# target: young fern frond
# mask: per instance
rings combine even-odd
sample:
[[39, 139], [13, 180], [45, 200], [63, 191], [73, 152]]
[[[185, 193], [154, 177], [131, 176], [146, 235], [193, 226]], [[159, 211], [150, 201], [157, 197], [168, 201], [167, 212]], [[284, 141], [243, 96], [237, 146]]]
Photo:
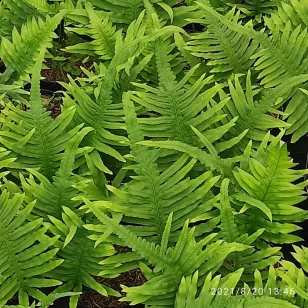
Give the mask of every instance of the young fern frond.
[[1, 253], [0, 262], [1, 266], [0, 271], [0, 278], [1, 282], [0, 289], [0, 305], [1, 307], [18, 292], [20, 305], [29, 306], [29, 299], [28, 294], [36, 298], [35, 294], [36, 288], [43, 287], [50, 287], [60, 285], [60, 281], [46, 278], [47, 273], [61, 264], [62, 260], [57, 259], [55, 256], [59, 250], [51, 247], [57, 241], [57, 237], [52, 238], [46, 235], [47, 228], [42, 226], [43, 219], [29, 220], [29, 216], [35, 204], [35, 201], [23, 207], [24, 196], [20, 194], [16, 194], [13, 198], [9, 198], [8, 191], [2, 191], [0, 198], [0, 247]]

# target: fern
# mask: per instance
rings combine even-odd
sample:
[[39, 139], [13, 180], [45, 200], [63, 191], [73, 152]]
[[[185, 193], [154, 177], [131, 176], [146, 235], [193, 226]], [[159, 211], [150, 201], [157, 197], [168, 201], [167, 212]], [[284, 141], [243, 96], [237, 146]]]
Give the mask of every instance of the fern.
[[21, 27], [20, 34], [16, 28], [14, 28], [12, 34], [12, 42], [5, 37], [2, 37], [0, 55], [2, 60], [6, 66], [8, 76], [12, 75], [13, 80], [17, 80], [24, 77], [25, 73], [29, 73], [32, 67], [36, 61], [39, 54], [42, 49], [48, 48], [52, 47], [51, 41], [57, 36], [54, 31], [62, 19], [66, 12], [62, 12], [52, 17], [53, 18], [47, 17], [46, 22], [39, 18], [37, 19], [34, 17]]
[[0, 239], [1, 259], [1, 265], [0, 276], [1, 280], [0, 293], [0, 306], [3, 306], [18, 291], [20, 305], [29, 305], [29, 298], [27, 293], [35, 297], [35, 290], [39, 287], [49, 287], [61, 284], [61, 281], [46, 278], [46, 274], [54, 268], [60, 265], [63, 262], [55, 257], [58, 249], [51, 249], [51, 246], [57, 241], [57, 237], [52, 238], [46, 235], [47, 228], [42, 226], [42, 219], [38, 219], [31, 221], [27, 221], [34, 206], [35, 202], [28, 203], [23, 209], [23, 196], [19, 194], [15, 195], [13, 198], [9, 198], [8, 194], [5, 190], [0, 197], [0, 229], [1, 235]]
[[113, 88], [119, 71], [124, 70], [128, 73], [136, 58], [140, 53], [144, 45], [156, 37], [170, 34], [179, 29], [171, 27], [160, 30], [153, 33], [153, 37], [142, 37], [145, 31], [145, 27], [142, 22], [143, 16], [142, 14], [128, 29], [125, 39], [119, 39], [115, 47], [116, 53], [106, 71], [105, 77], [98, 87], [95, 91], [95, 98], [94, 100], [71, 79], [71, 85], [66, 85], [69, 92], [73, 95], [76, 100], [78, 121], [96, 129], [96, 134], [90, 134], [88, 138], [88, 144], [93, 146], [101, 152], [115, 158], [120, 161], [125, 161], [120, 153], [113, 146], [124, 146], [127, 140], [123, 134], [115, 134], [110, 131], [125, 129], [121, 115], [123, 115], [123, 110], [121, 102], [113, 102]]
[[[290, 127], [287, 123], [279, 118], [283, 116], [285, 117], [289, 114], [287, 109], [284, 113], [278, 110], [280, 103], [281, 97], [287, 97], [293, 87], [300, 84], [306, 79], [306, 75], [291, 79], [284, 83], [279, 88], [263, 90], [253, 85], [251, 79], [251, 74], [249, 70], [244, 86], [241, 84], [241, 80], [238, 75], [234, 75], [234, 80], [229, 79], [228, 81], [229, 89], [224, 91], [221, 89], [219, 92], [221, 100], [226, 100], [229, 95], [231, 97], [223, 108], [221, 113], [225, 113], [227, 116], [222, 119], [222, 123], [226, 125], [236, 117], [238, 118], [234, 125], [229, 131], [227, 136], [229, 138], [238, 136], [247, 130], [248, 131], [244, 138], [238, 143], [235, 149], [243, 151], [246, 147], [248, 142], [252, 139], [256, 143], [263, 140], [268, 130], [277, 128], [281, 129]], [[290, 104], [290, 108], [294, 104]], [[276, 117], [272, 115], [278, 115]]]
[[[303, 27], [303, 31], [300, 24], [292, 32], [292, 25], [290, 19], [281, 26], [273, 24], [273, 28], [271, 30], [273, 34], [270, 36], [265, 33], [256, 31], [246, 26], [242, 26], [220, 15], [204, 4], [199, 5], [212, 15], [219, 19], [220, 21], [231, 29], [239, 33], [248, 36], [261, 45], [255, 54], [251, 58], [256, 60], [254, 64], [255, 69], [259, 74], [260, 84], [267, 88], [272, 88], [286, 84], [291, 79], [297, 78], [307, 73], [307, 61], [306, 57], [307, 53], [307, 29]], [[294, 118], [303, 125], [294, 125], [289, 132], [293, 132], [297, 129], [297, 133], [292, 140], [294, 141], [307, 132], [305, 121], [295, 113], [292, 106], [288, 111], [294, 112]], [[305, 102], [301, 102], [301, 97], [297, 95], [293, 101], [296, 100], [295, 105], [300, 106], [305, 111]], [[290, 98], [290, 93], [282, 97], [286, 100]], [[302, 82], [303, 85], [306, 81], [306, 77]], [[291, 119], [289, 123], [293, 124], [292, 121]], [[296, 46], [295, 49], [290, 46]], [[300, 86], [300, 83], [295, 86]]]
[[271, 29], [279, 28], [282, 30], [288, 21], [290, 21], [293, 29], [297, 28], [298, 26], [302, 26], [302, 28], [306, 28], [308, 25], [307, 15], [308, 5], [307, 1], [302, 1], [300, 2], [296, 0], [293, 0], [288, 2], [281, 2], [276, 12], [272, 12], [271, 16], [265, 18], [266, 25]]
[[[27, 169], [32, 176], [26, 180], [21, 173], [21, 184], [28, 197], [32, 198], [37, 200], [36, 205], [33, 212], [42, 217], [49, 215], [53, 216], [57, 218], [61, 218], [62, 211], [62, 207], [65, 206], [71, 209], [75, 209], [78, 205], [78, 202], [72, 200], [72, 198], [78, 195], [78, 190], [72, 186], [77, 182], [72, 175], [74, 159], [76, 155], [79, 144], [84, 137], [91, 129], [84, 129], [76, 134], [68, 144], [63, 155], [59, 169], [50, 181], [44, 176], [34, 169]], [[36, 183], [35, 178], [39, 179], [39, 183]]]
[[81, 127], [76, 127], [69, 131], [65, 132], [65, 128], [68, 126], [74, 115], [74, 107], [61, 114], [55, 121], [51, 118], [43, 105], [43, 102], [40, 96], [40, 85], [39, 87], [41, 60], [44, 55], [44, 49], [43, 49], [38, 60], [33, 73], [30, 103], [30, 110], [26, 111], [21, 110], [20, 106], [15, 106], [10, 102], [2, 112], [1, 120], [3, 127], [1, 133], [0, 143], [5, 147], [18, 155], [18, 160], [24, 167], [33, 168], [41, 167], [41, 173], [50, 179], [58, 168], [60, 164], [62, 156], [62, 152], [65, 148], [68, 141], [78, 132]]
[[[204, 18], [201, 20], [196, 20], [205, 26], [205, 30], [204, 32], [193, 35], [187, 45], [186, 49], [194, 56], [202, 58], [206, 60], [212, 74], [215, 74], [217, 79], [223, 79], [228, 77], [232, 73], [244, 73], [251, 67], [254, 61], [250, 57], [257, 51], [258, 43], [254, 41], [251, 42], [251, 38], [236, 32], [229, 28], [213, 16], [204, 11]], [[239, 13], [236, 13], [235, 8], [228, 12], [224, 17], [231, 22], [238, 23], [239, 17]], [[251, 24], [246, 24], [245, 27], [251, 28]]]
[[[188, 229], [188, 221], [186, 222], [177, 242], [175, 246], [168, 248], [168, 244], [171, 227], [172, 214], [169, 216], [160, 245], [156, 245], [138, 237], [126, 228], [118, 224], [117, 220], [110, 218], [99, 209], [100, 207], [98, 203], [92, 203], [84, 198], [85, 205], [95, 214], [98, 219], [109, 227], [111, 232], [115, 233], [124, 243], [130, 247], [158, 269], [164, 271], [153, 276], [150, 280], [140, 287], [126, 288], [122, 290], [128, 294], [123, 300], [129, 300], [132, 304], [136, 304], [140, 303], [173, 306], [174, 299], [176, 290], [183, 276], [190, 276], [198, 267], [204, 275], [210, 271], [215, 272], [220, 266], [223, 261], [231, 252], [245, 250], [250, 246], [232, 243], [232, 245], [218, 241], [210, 243], [216, 234], [212, 234], [196, 243], [194, 236], [194, 229]], [[164, 288], [160, 287], [164, 284]]]
[[[269, 266], [273, 266], [279, 262], [281, 258], [280, 247], [272, 247], [261, 241], [260, 240], [261, 236], [264, 232], [265, 228], [259, 229], [254, 233], [250, 235], [244, 233], [240, 233], [240, 227], [236, 222], [236, 218], [239, 213], [235, 212], [231, 206], [231, 200], [232, 200], [228, 194], [229, 188], [229, 179], [224, 179], [221, 186], [220, 201], [221, 222], [220, 226], [222, 237], [227, 243], [235, 242], [248, 245], [254, 245], [257, 247], [241, 252], [235, 253], [229, 256], [221, 271], [225, 276], [227, 273], [236, 271], [243, 268], [243, 272], [240, 279], [248, 283], [254, 280], [254, 274], [256, 270], [264, 270]], [[262, 279], [267, 278], [267, 273], [263, 272]]]
[[[295, 308], [296, 306], [281, 299], [277, 299], [269, 296], [256, 297], [246, 296], [230, 296], [235, 295], [240, 292], [236, 287], [241, 276], [241, 271], [228, 275], [221, 279], [218, 275], [212, 279], [212, 275], [208, 275], [204, 283], [199, 296], [195, 298], [197, 292], [198, 280], [198, 271], [191, 277], [183, 278], [179, 289], [175, 303], [175, 307], [178, 308], [192, 307], [201, 308], [206, 306], [215, 308], [224, 307], [238, 307], [239, 305], [242, 307], [265, 307], [286, 307]], [[223, 295], [219, 294], [220, 290], [226, 293]], [[243, 291], [250, 291], [243, 288]]]
[[165, 171], [161, 173], [158, 168], [156, 160], [158, 159], [160, 152], [156, 150], [150, 150], [136, 143], [144, 139], [137, 123], [133, 104], [129, 99], [129, 95], [124, 96], [124, 104], [126, 119], [126, 124], [130, 138], [133, 160], [136, 163], [129, 168], [134, 170], [136, 174], [130, 182], [121, 190], [108, 186], [109, 190], [115, 194], [114, 204], [106, 205], [112, 210], [119, 211], [125, 215], [122, 221], [131, 222], [140, 226], [130, 226], [136, 235], [142, 235], [148, 237], [154, 237], [156, 242], [161, 240], [167, 219], [172, 211], [174, 214], [173, 232], [183, 225], [188, 216], [192, 218], [202, 212], [202, 207], [203, 199], [214, 185], [218, 181], [219, 177], [213, 177], [211, 172], [205, 173], [194, 179], [190, 179], [186, 176], [197, 162], [193, 159], [189, 160], [186, 154], [181, 157]]
[[[129, 1], [121, 0], [116, 1], [106, 0], [101, 1], [95, 0], [90, 0], [90, 2], [98, 8], [108, 12], [111, 17], [113, 21], [119, 24], [124, 27], [132, 22], [137, 19], [146, 6], [144, 0], [127, 0]], [[174, 14], [176, 19], [179, 25], [183, 26], [183, 20], [186, 16], [189, 17], [189, 12], [191, 12], [192, 8], [188, 8], [188, 10], [178, 9], [175, 8], [175, 15], [172, 11], [172, 6], [173, 6], [181, 2], [180, 0], [167, 0], [165, 1], [150, 1], [154, 4], [156, 4], [156, 7], [163, 16], [167, 19]], [[180, 15], [184, 14], [184, 18]]]
[[[307, 1], [233, 0], [229, 4], [219, 0], [182, 1], [176, 0], [92, 0], [88, 1], [2, 0], [0, 4], [0, 70], [0, 307], [4, 307], [14, 295], [18, 297], [19, 307], [50, 306], [60, 297], [70, 297], [70, 307], [76, 307], [85, 286], [106, 297], [115, 296], [132, 305], [143, 303], [148, 307], [308, 307], [307, 262], [307, 248], [294, 246], [293, 260], [285, 256], [283, 246], [301, 241], [298, 231], [307, 217], [306, 209], [298, 205], [306, 199], [307, 170], [298, 170], [282, 140], [290, 133], [293, 143], [306, 134], [308, 129], [307, 110]], [[77, 66], [85, 64], [80, 75], [68, 78], [57, 95], [63, 98], [60, 115], [53, 120], [40, 90], [43, 58], [51, 57], [49, 53], [65, 56], [65, 62], [56, 63], [63, 69], [66, 64]], [[105, 279], [119, 279], [120, 274], [140, 268], [147, 281], [139, 286], [122, 286], [121, 294], [106, 285]], [[52, 58], [46, 63], [54, 69], [55, 65]], [[66, 55], [73, 52], [76, 64]], [[55, 42], [57, 32], [60, 37], [60, 44]], [[125, 253], [118, 246], [129, 248]]]
[[[112, 245], [108, 243], [102, 243], [94, 247], [92, 241], [88, 238], [89, 234], [82, 226], [83, 225], [76, 226], [76, 233], [71, 241], [67, 241], [68, 236], [70, 236], [70, 228], [68, 227], [62, 222], [51, 217], [54, 226], [50, 226], [50, 228], [55, 235], [60, 235], [60, 240], [55, 245], [59, 250], [59, 255], [64, 261], [60, 266], [49, 273], [50, 277], [66, 282], [57, 288], [53, 293], [60, 293], [72, 291], [77, 292], [82, 292], [82, 286], [86, 286], [96, 291], [105, 296], [109, 295], [114, 296], [119, 296], [120, 294], [107, 286], [98, 283], [92, 276], [98, 276], [105, 266], [99, 264], [100, 258], [112, 255], [114, 253], [114, 249]], [[77, 306], [80, 293], [70, 298], [70, 307], [76, 308]], [[81, 219], [79, 223], [83, 223]]]
[[89, 43], [85, 42], [70, 46], [66, 47], [66, 50], [71, 53], [81, 53], [84, 51], [88, 53], [92, 52], [93, 54], [98, 55], [100, 59], [105, 60], [111, 60], [115, 53], [116, 36], [120, 34], [119, 32], [116, 32], [116, 28], [109, 19], [108, 16], [102, 21], [95, 11], [88, 5], [86, 5], [86, 11], [89, 18], [89, 23], [86, 28], [69, 28], [70, 31], [77, 31], [80, 33], [81, 29], [83, 34], [88, 36], [93, 37], [93, 41]]
[[300, 240], [297, 236], [289, 234], [300, 228], [291, 222], [306, 220], [306, 211], [294, 206], [305, 199], [303, 188], [307, 183], [292, 184], [301, 177], [308, 171], [304, 170], [296, 170], [292, 169], [295, 165], [289, 157], [285, 144], [281, 142], [279, 136], [269, 145], [267, 145], [269, 134], [268, 134], [258, 149], [248, 160], [244, 169], [240, 168], [233, 172], [241, 191], [245, 191], [245, 194], [240, 192], [234, 195], [234, 199], [236, 204], [243, 206], [241, 210], [243, 214], [238, 216], [239, 222], [243, 223], [244, 231], [250, 233], [255, 232], [260, 227], [266, 230], [260, 237], [264, 239], [276, 243], [291, 243]]

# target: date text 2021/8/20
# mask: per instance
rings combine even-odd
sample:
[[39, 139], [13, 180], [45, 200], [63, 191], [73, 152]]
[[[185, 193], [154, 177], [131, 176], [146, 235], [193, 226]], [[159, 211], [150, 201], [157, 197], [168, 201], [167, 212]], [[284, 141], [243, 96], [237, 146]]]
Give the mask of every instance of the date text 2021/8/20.
[[277, 288], [246, 288], [242, 287], [244, 288], [211, 288], [211, 294], [212, 296], [219, 295], [226, 296], [247, 295], [258, 296], [268, 294], [269, 296], [273, 295], [275, 296], [290, 295], [294, 295], [295, 293], [294, 289], [292, 288], [283, 288], [285, 289]]

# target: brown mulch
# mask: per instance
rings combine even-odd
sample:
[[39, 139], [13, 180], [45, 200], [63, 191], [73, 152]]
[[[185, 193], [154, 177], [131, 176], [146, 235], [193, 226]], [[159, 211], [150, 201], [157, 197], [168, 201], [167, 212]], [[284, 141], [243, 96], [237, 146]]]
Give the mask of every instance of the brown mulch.
[[[54, 82], [61, 81], [68, 82], [68, 80], [67, 73], [58, 69], [53, 69], [52, 66], [52, 59], [46, 59], [44, 63], [48, 68], [49, 69], [43, 69], [41, 72], [41, 76], [44, 77], [47, 82], [51, 82], [56, 83]], [[77, 61], [75, 65], [79, 67], [83, 67], [90, 71], [93, 69], [93, 62], [90, 60], [85, 63], [82, 63], [82, 61]], [[74, 76], [82, 78], [86, 77], [84, 73], [82, 72], [79, 76]], [[65, 56], [69, 58], [69, 54]]]
[[[120, 302], [119, 298], [110, 296], [108, 297], [103, 296], [97, 292], [88, 288], [84, 288], [83, 293], [80, 298], [79, 303], [83, 306], [89, 308], [118, 308], [125, 307], [130, 303], [124, 302]], [[130, 287], [140, 286], [146, 282], [146, 280], [143, 274], [140, 269], [136, 269], [125, 273], [122, 273], [119, 277], [112, 279], [103, 278], [97, 277], [97, 282], [101, 283], [116, 290], [124, 295], [121, 291], [121, 286], [119, 285], [124, 285]]]
[[60, 70], [53, 69], [52, 66], [52, 60], [50, 59], [45, 59], [47, 60], [43, 63], [49, 68], [47, 69], [43, 69], [41, 72], [41, 76], [45, 78], [48, 82], [67, 81], [67, 79], [66, 75], [63, 75]]
[[[82, 305], [88, 308], [118, 308], [125, 307], [130, 303], [124, 302], [120, 302], [118, 297], [105, 297], [95, 291], [88, 288], [84, 288], [83, 294], [81, 296], [79, 302]], [[146, 279], [140, 269], [136, 269], [125, 273], [122, 273], [119, 277], [112, 279], [97, 277], [98, 282], [110, 287], [119, 292], [124, 296], [124, 294], [121, 290], [121, 284], [130, 287], [139, 286], [145, 283]], [[131, 251], [131, 248], [114, 245], [117, 252], [125, 253]]]
[[62, 100], [56, 99], [58, 98], [53, 97], [53, 98], [49, 103], [45, 105], [46, 109], [51, 112], [50, 115], [53, 119], [54, 119], [60, 115], [61, 114], [61, 110]]

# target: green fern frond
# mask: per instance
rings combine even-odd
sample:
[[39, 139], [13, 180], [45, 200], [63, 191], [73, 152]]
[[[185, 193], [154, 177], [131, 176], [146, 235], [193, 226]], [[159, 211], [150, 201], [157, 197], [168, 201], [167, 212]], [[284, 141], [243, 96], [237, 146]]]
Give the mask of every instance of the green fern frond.
[[[170, 138], [177, 141], [185, 142], [192, 145], [199, 144], [198, 139], [189, 126], [191, 125], [195, 126], [203, 131], [210, 126], [206, 124], [209, 117], [222, 107], [227, 102], [224, 101], [217, 105], [213, 103], [213, 108], [210, 104], [210, 102], [218, 91], [220, 87], [218, 85], [208, 89], [207, 91], [203, 92], [204, 87], [211, 82], [211, 77], [206, 78], [202, 75], [197, 82], [192, 86], [188, 86], [188, 80], [197, 68], [197, 66], [192, 69], [180, 82], [176, 82], [176, 75], [172, 72], [166, 52], [162, 40], [156, 43], [156, 50], [155, 54], [157, 61], [157, 66], [159, 77], [159, 87], [155, 88], [142, 84], [134, 84], [142, 90], [134, 92], [132, 99], [153, 114], [158, 114], [158, 116], [154, 115], [148, 118], [137, 119], [145, 135], [152, 138]], [[215, 124], [215, 118], [210, 122]]]
[[133, 222], [140, 226], [132, 226], [128, 227], [136, 234], [152, 238], [160, 242], [168, 216], [173, 212], [173, 218], [172, 233], [182, 226], [188, 216], [192, 219], [195, 218], [202, 213], [202, 206], [205, 198], [215, 184], [219, 179], [219, 177], [214, 177], [211, 172], [207, 172], [193, 179], [189, 179], [188, 175], [196, 163], [196, 159], [189, 159], [187, 155], [183, 155], [163, 172], [159, 171], [157, 160], [161, 151], [151, 150], [138, 144], [143, 138], [142, 132], [139, 127], [137, 121], [133, 103], [130, 100], [130, 94], [126, 94], [123, 99], [126, 120], [126, 124], [132, 149], [131, 153], [134, 163], [128, 168], [134, 170], [135, 174], [130, 182], [121, 189], [117, 189], [111, 185], [107, 187], [115, 196], [112, 200], [115, 204], [106, 203], [110, 210], [119, 211], [124, 214], [123, 221], [128, 223]]
[[30, 103], [30, 109], [26, 111], [22, 110], [20, 106], [15, 106], [10, 102], [1, 113], [0, 120], [2, 124], [2, 129], [0, 133], [0, 143], [6, 148], [16, 154], [18, 161], [23, 167], [32, 168], [41, 168], [41, 173], [50, 179], [58, 168], [60, 164], [63, 152], [68, 141], [80, 130], [81, 126], [78, 126], [67, 132], [65, 130], [74, 116], [74, 107], [67, 110], [54, 120], [50, 117], [43, 104], [43, 101], [40, 96], [40, 70], [45, 49], [42, 49], [40, 56], [35, 66], [33, 73]]
[[[47, 217], [48, 214], [57, 218], [61, 218], [62, 210], [63, 205], [64, 206], [75, 210], [79, 203], [71, 199], [77, 195], [78, 195], [78, 190], [71, 185], [76, 184], [76, 179], [72, 175], [75, 157], [78, 149], [78, 146], [81, 141], [91, 130], [90, 128], [85, 128], [80, 131], [69, 141], [62, 158], [59, 169], [50, 181], [44, 176], [34, 169], [26, 169], [32, 176], [26, 179], [21, 173], [21, 183], [24, 190], [27, 194], [27, 196], [37, 200], [33, 213], [41, 217]], [[39, 179], [39, 183], [36, 182], [35, 178]]]
[[[90, 43], [85, 42], [70, 46], [66, 47], [65, 50], [71, 53], [92, 53], [99, 56], [99, 58], [106, 61], [112, 59], [115, 53], [115, 49], [116, 37], [121, 33], [116, 32], [116, 28], [109, 19], [110, 18], [106, 17], [102, 20], [90, 5], [86, 5], [86, 11], [89, 18], [89, 23], [86, 28], [82, 28], [82, 33], [89, 36], [93, 38], [93, 41], [89, 42]], [[80, 34], [80, 28], [69, 28], [70, 31], [77, 31], [77, 29]]]
[[0, 197], [0, 245], [1, 253], [0, 264], [1, 262], [0, 277], [1, 282], [0, 289], [0, 306], [2, 306], [18, 292], [21, 305], [29, 305], [29, 299], [28, 294], [31, 295], [32, 291], [41, 287], [50, 287], [60, 285], [60, 281], [46, 278], [47, 273], [61, 264], [62, 260], [57, 259], [55, 256], [59, 250], [50, 248], [57, 241], [57, 237], [50, 238], [46, 234], [47, 228], [42, 226], [43, 219], [29, 220], [29, 216], [36, 202], [32, 202], [23, 207], [24, 195], [16, 194], [11, 200], [5, 190]]
[[22, 26], [27, 20], [28, 16], [42, 17], [36, 9], [25, 1], [21, 0], [2, 0], [0, 4], [1, 15], [0, 16], [0, 34], [4, 36], [12, 36], [12, 30], [16, 27], [19, 31]]
[[[144, 0], [119, 0], [115, 1], [111, 0], [89, 0], [93, 5], [102, 10], [107, 11], [113, 21], [118, 24], [125, 28], [125, 27], [138, 18], [141, 13], [146, 7]], [[150, 1], [154, 4], [156, 4], [156, 7], [160, 14], [168, 19], [172, 10], [172, 7], [181, 2], [180, 0], [166, 0], [164, 1]], [[187, 13], [182, 10], [177, 10], [176, 19], [179, 25], [183, 24], [185, 17], [189, 17], [188, 13], [193, 9], [189, 8]], [[181, 15], [185, 15], [184, 19]]]
[[[207, 65], [210, 66], [210, 72], [215, 75], [217, 79], [225, 79], [229, 77], [231, 73], [245, 73], [253, 64], [251, 57], [256, 51], [258, 46], [257, 42], [253, 41], [248, 37], [229, 28], [213, 16], [208, 13], [204, 10], [204, 18], [196, 20], [200, 23], [205, 26], [204, 32], [192, 35], [191, 39], [187, 44], [186, 49], [191, 52], [192, 55], [206, 60]], [[234, 23], [238, 23], [239, 19], [239, 12], [236, 13], [235, 8], [234, 8], [223, 17]], [[251, 28], [253, 26], [247, 23], [245, 27]]]
[[52, 47], [51, 41], [56, 37], [55, 30], [65, 14], [65, 12], [62, 12], [51, 18], [47, 16], [46, 22], [39, 18], [37, 19], [34, 17], [21, 27], [20, 34], [15, 27], [12, 33], [12, 42], [5, 37], [2, 38], [0, 53], [1, 58], [5, 64], [8, 72], [14, 75], [11, 77], [15, 80], [20, 80], [25, 74], [29, 74], [32, 67], [35, 63], [40, 52], [43, 49]]
[[[198, 279], [198, 271], [191, 277], [183, 278], [176, 297], [175, 308], [187, 308], [194, 307], [198, 308], [209, 307], [213, 308], [232, 307], [239, 307], [248, 308], [252, 307], [256, 308], [269, 307], [275, 307], [294, 308], [298, 307], [285, 300], [268, 296], [257, 296], [259, 297], [240, 295], [241, 291], [251, 295], [253, 288], [247, 290], [237, 287], [241, 274], [241, 269], [237, 272], [221, 278], [219, 275], [212, 278], [212, 275], [208, 275], [201, 290], [200, 294], [196, 297], [198, 291], [197, 288], [199, 284]], [[256, 288], [258, 291], [262, 289]]]
[[308, 45], [307, 41], [307, 29], [305, 28], [301, 32], [301, 26], [298, 26], [293, 32], [290, 21], [287, 22], [282, 31], [282, 33], [272, 30], [273, 35], [271, 36], [261, 31], [257, 31], [246, 25], [242, 25], [239, 23], [219, 14], [211, 8], [201, 3], [198, 4], [212, 16], [237, 33], [242, 34], [260, 45], [258, 49], [254, 51], [254, 53], [250, 55], [251, 59], [255, 60], [254, 66], [256, 70], [260, 72], [257, 78], [261, 80], [260, 84], [267, 88], [278, 86], [289, 79], [296, 76], [307, 73], [308, 69], [308, 61], [306, 57]]
[[[229, 256], [224, 264], [224, 268], [219, 271], [225, 275], [242, 268], [244, 268], [241, 280], [248, 283], [254, 280], [253, 276], [256, 269], [263, 270], [269, 266], [273, 266], [279, 262], [281, 258], [280, 247], [271, 247], [264, 242], [260, 244], [260, 237], [266, 229], [259, 228], [254, 234], [250, 235], [240, 232], [241, 230], [237, 224], [235, 223], [238, 213], [232, 208], [231, 203], [232, 200], [229, 195], [229, 191], [233, 188], [228, 186], [230, 182], [228, 179], [224, 179], [221, 186], [220, 201], [219, 207], [221, 214], [221, 222], [220, 226], [222, 239], [228, 242], [235, 242], [248, 245], [256, 245], [256, 248], [248, 249], [244, 251], [235, 253]], [[263, 278], [267, 277], [265, 273], [263, 273]]]
[[115, 47], [115, 55], [106, 70], [105, 75], [102, 81], [94, 91], [95, 97], [94, 99], [87, 94], [85, 90], [80, 87], [70, 78], [71, 84], [65, 86], [71, 95], [76, 99], [78, 123], [85, 123], [86, 125], [95, 129], [96, 133], [89, 135], [87, 144], [94, 147], [99, 151], [115, 158], [120, 161], [125, 161], [122, 156], [116, 148], [127, 145], [127, 139], [124, 135], [125, 127], [122, 116], [123, 112], [122, 102], [113, 100], [114, 87], [120, 72], [124, 70], [128, 76], [134, 63], [146, 44], [162, 36], [169, 35], [175, 31], [179, 31], [178, 28], [170, 26], [153, 32], [151, 35], [145, 36], [144, 14], [141, 14], [138, 19], [131, 24], [128, 29], [124, 39], [119, 35]]
[[[113, 255], [115, 251], [112, 245], [108, 243], [101, 243], [94, 248], [93, 241], [87, 237], [91, 234], [81, 226], [77, 227], [76, 228], [74, 236], [68, 244], [66, 239], [70, 232], [70, 228], [60, 221], [52, 218], [52, 222], [56, 225], [51, 225], [50, 229], [55, 235], [60, 236], [59, 241], [55, 245], [59, 250], [58, 254], [64, 261], [59, 267], [49, 272], [49, 276], [55, 279], [59, 279], [65, 283], [57, 288], [53, 293], [60, 293], [72, 291], [77, 292], [82, 292], [82, 286], [86, 286], [105, 296], [121, 296], [118, 292], [105, 285], [99, 283], [94, 279], [105, 267], [99, 263], [101, 259]], [[70, 307], [76, 308], [80, 294], [70, 297]]]
[[[244, 150], [250, 140], [261, 142], [268, 130], [276, 128], [288, 128], [290, 125], [273, 115], [286, 115], [287, 112], [283, 113], [278, 110], [279, 105], [277, 105], [281, 97], [287, 97], [288, 89], [291, 91], [294, 85], [302, 83], [306, 76], [302, 78], [294, 78], [294, 83], [292, 79], [274, 89], [262, 90], [252, 84], [250, 70], [247, 74], [245, 86], [242, 86], [238, 75], [234, 75], [234, 81], [228, 80], [230, 99], [222, 109], [222, 113], [226, 113], [226, 117], [221, 120], [223, 124], [226, 124], [236, 117], [239, 117], [228, 133], [233, 137], [237, 136], [248, 130], [247, 134], [245, 136], [236, 147], [237, 150]], [[221, 100], [224, 100], [229, 96], [221, 89], [219, 92]]]
[[102, 212], [100, 202], [91, 202], [83, 198], [87, 208], [89, 208], [101, 222], [110, 228], [125, 244], [139, 254], [151, 264], [155, 266], [159, 272], [151, 279], [142, 286], [129, 288], [123, 286], [123, 291], [127, 293], [127, 296], [121, 300], [127, 300], [134, 304], [140, 303], [151, 304], [155, 302], [157, 305], [163, 304], [168, 307], [173, 305], [176, 291], [182, 278], [192, 274], [198, 269], [205, 275], [210, 272], [216, 272], [222, 263], [229, 254], [235, 251], [241, 251], [250, 247], [248, 246], [234, 243], [230, 244], [221, 241], [211, 242], [216, 235], [216, 233], [204, 238], [197, 242], [194, 237], [194, 229], [188, 229], [188, 220], [185, 224], [175, 246], [167, 248], [170, 234], [172, 218], [172, 214], [169, 216], [162, 239], [161, 245], [156, 245], [137, 236], [127, 228], [119, 224], [114, 218], [110, 218]]
[[306, 199], [303, 189], [307, 182], [301, 182], [298, 184], [292, 184], [297, 180], [301, 178], [307, 171], [303, 170], [296, 170], [292, 169], [296, 164], [290, 159], [287, 151], [286, 144], [282, 143], [279, 136], [269, 145], [267, 145], [269, 134], [268, 134], [256, 152], [254, 152], [248, 162], [249, 167], [244, 170], [239, 168], [233, 173], [241, 191], [244, 190], [247, 195], [241, 193], [233, 196], [234, 202], [239, 201], [238, 205], [241, 205], [241, 215], [237, 215], [237, 220], [239, 224], [243, 224], [243, 231], [250, 234], [254, 232], [259, 228], [265, 228], [266, 231], [261, 235], [261, 238], [276, 243], [290, 243], [298, 241], [300, 237], [290, 234], [300, 228], [294, 222], [306, 220], [307, 212], [295, 206], [297, 204]]
[[284, 119], [287, 119], [287, 123], [291, 125], [287, 130], [285, 134], [292, 134], [292, 143], [297, 141], [308, 132], [308, 108], [307, 99], [308, 91], [305, 89], [299, 89], [290, 100], [285, 111]]
[[308, 28], [308, 21], [307, 17], [308, 11], [308, 2], [305, 0], [301, 1], [295, 0], [289, 1], [281, 1], [278, 6], [276, 12], [272, 12], [271, 16], [264, 18], [266, 24], [269, 29], [273, 29], [278, 28], [282, 31], [288, 21], [290, 21], [292, 25], [293, 30], [299, 26], [302, 26], [302, 28]]

